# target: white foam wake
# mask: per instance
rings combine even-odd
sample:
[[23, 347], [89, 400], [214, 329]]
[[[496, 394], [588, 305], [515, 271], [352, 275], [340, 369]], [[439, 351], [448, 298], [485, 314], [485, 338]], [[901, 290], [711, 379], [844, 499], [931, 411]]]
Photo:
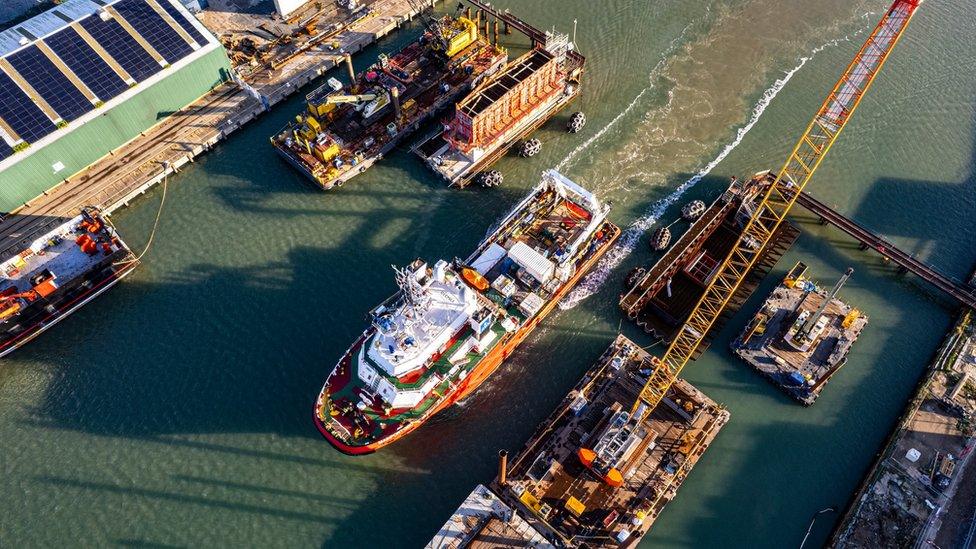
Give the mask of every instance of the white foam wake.
[[654, 88], [653, 81], [665, 66], [669, 57], [674, 53], [688, 31], [696, 22], [691, 22], [670, 43], [655, 66], [650, 72], [648, 76], [651, 83], [640, 91], [627, 106], [603, 127], [593, 135], [577, 146], [558, 163], [555, 169], [562, 172], [581, 153], [601, 138], [610, 130], [625, 116], [635, 108], [643, 97]]
[[585, 277], [576, 288], [560, 301], [559, 307], [564, 310], [572, 308], [600, 289], [614, 269], [633, 252], [642, 237], [659, 219], [665, 211], [706, 176], [735, 149], [758, 122], [775, 97], [783, 90], [795, 74], [800, 70], [817, 54], [825, 49], [850, 40], [851, 36], [830, 41], [816, 48], [806, 55], [800, 58], [798, 64], [766, 89], [752, 111], [750, 118], [746, 124], [738, 129], [734, 139], [726, 145], [718, 155], [692, 177], [683, 183], [664, 198], [652, 204], [644, 214], [633, 222], [623, 233], [616, 244], [599, 262], [592, 272]]

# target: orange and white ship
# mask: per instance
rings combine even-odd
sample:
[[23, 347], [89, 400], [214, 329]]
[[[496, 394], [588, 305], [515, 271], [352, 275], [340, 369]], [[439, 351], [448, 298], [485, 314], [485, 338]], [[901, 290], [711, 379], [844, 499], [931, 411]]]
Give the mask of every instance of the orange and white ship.
[[609, 205], [552, 169], [544, 173], [542, 180], [497, 226], [466, 261], [438, 261], [432, 266], [419, 259], [403, 269], [395, 269], [399, 292], [371, 311], [372, 323], [353, 344], [330, 373], [314, 406], [314, 420], [322, 435], [339, 450], [350, 455], [370, 453], [412, 432], [435, 414], [474, 391], [499, 366], [606, 251], [620, 234], [620, 229], [608, 220]]

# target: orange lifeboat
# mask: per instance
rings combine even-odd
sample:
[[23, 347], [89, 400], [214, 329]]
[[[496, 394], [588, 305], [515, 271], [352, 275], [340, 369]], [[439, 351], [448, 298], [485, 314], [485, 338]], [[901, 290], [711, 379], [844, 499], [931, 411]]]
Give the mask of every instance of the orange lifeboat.
[[594, 460], [596, 456], [596, 454], [593, 450], [581, 447], [577, 451], [577, 455], [582, 463], [587, 467], [591, 467]]
[[602, 479], [609, 485], [613, 487], [618, 487], [622, 486], [623, 482], [623, 478], [620, 472], [615, 468], [611, 468], [608, 472]]
[[468, 267], [464, 267], [461, 271], [462, 278], [471, 286], [482, 292], [486, 291], [489, 287], [489, 284], [486, 278], [473, 268]]

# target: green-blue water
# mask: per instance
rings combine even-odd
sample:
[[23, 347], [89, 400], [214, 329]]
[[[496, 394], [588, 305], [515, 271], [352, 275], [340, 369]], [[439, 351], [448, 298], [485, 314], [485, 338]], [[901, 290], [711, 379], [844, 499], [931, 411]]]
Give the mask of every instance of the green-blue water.
[[[493, 477], [497, 449], [516, 450], [611, 340], [622, 320], [615, 303], [627, 270], [653, 259], [646, 242], [654, 205], [715, 160], [717, 165], [663, 214], [669, 223], [684, 202], [720, 193], [730, 176], [777, 168], [836, 78], [887, 6], [885, 0], [552, 1], [499, 2], [541, 26], [568, 29], [579, 19], [578, 44], [589, 60], [585, 92], [576, 107], [588, 113], [589, 125], [575, 137], [562, 131], [568, 112], [539, 131], [544, 153], [530, 160], [503, 158], [504, 187], [493, 190], [448, 191], [409, 154], [399, 151], [334, 194], [315, 191], [275, 156], [266, 140], [303, 106], [296, 98], [243, 130], [170, 180], [166, 205], [153, 248], [135, 275], [4, 362], [0, 368], [0, 546], [103, 546], [417, 547], [425, 543], [473, 486]], [[405, 440], [369, 457], [341, 456], [322, 440], [311, 423], [311, 405], [330, 367], [364, 326], [364, 313], [394, 290], [390, 264], [464, 256], [544, 169], [558, 164], [566, 174], [615, 202], [613, 218], [639, 240], [587, 286], [595, 292], [550, 318], [482, 389]], [[727, 354], [726, 346], [776, 280], [773, 275], [684, 376], [731, 409], [732, 419], [642, 545], [647, 546], [797, 546], [815, 510], [844, 505], [891, 428], [953, 316], [953, 306], [798, 211], [803, 235], [775, 269], [778, 276], [801, 258], [828, 285], [849, 265], [856, 271], [842, 295], [872, 318], [846, 365], [811, 409], [796, 405]], [[976, 259], [976, 183], [974, 153], [976, 75], [969, 66], [976, 53], [976, 14], [971, 2], [928, 1], [808, 190], [956, 278], [966, 277]], [[163, 190], [158, 188], [113, 218], [132, 246], [142, 249]], [[360, 65], [416, 35], [405, 30], [359, 56]], [[823, 543], [837, 515], [824, 515], [814, 528], [811, 543]], [[622, 329], [638, 341], [651, 342], [624, 321]]]

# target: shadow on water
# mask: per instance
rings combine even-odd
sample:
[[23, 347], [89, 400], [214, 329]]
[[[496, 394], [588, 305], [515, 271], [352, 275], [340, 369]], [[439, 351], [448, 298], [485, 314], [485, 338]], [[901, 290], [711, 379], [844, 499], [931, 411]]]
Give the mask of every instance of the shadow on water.
[[[712, 539], [708, 532], [729, 536], [726, 523], [731, 509], [749, 528], [739, 542], [782, 547], [782, 540], [774, 535], [787, 522], [798, 544], [813, 513], [828, 506], [843, 509], [923, 373], [924, 364], [899, 360], [919, 348], [935, 348], [949, 320], [943, 312], [957, 306], [922, 283], [910, 287], [905, 303], [916, 315], [899, 315], [894, 323], [881, 314], [869, 328], [877, 354], [868, 359], [855, 347], [843, 379], [836, 380], [812, 409], [803, 408], [729, 355], [727, 346], [788, 269], [792, 260], [783, 258], [737, 314], [715, 336], [708, 357], [690, 365], [683, 375], [713, 398], [729, 404], [734, 418], [688, 481], [682, 492], [707, 494], [681, 507], [695, 509], [684, 530], [696, 532], [697, 541], [721, 545], [730, 539]], [[402, 514], [402, 504], [431, 489], [430, 479], [411, 479], [383, 489], [370, 507], [357, 510], [324, 540], [323, 547], [362, 543], [374, 545], [419, 545], [426, 542], [477, 482], [488, 482], [495, 474], [497, 449], [517, 450], [612, 339], [621, 317], [615, 302], [629, 268], [648, 261], [647, 232], [634, 254], [612, 272], [597, 296], [589, 297], [593, 317], [585, 326], [562, 327], [557, 314], [518, 350], [492, 379], [468, 399], [430, 422], [413, 438], [388, 448], [409, 467], [434, 467], [440, 499], [430, 502], [426, 513], [414, 517], [411, 534], [362, 529], [362, 524], [381, 516]], [[899, 275], [876, 254], [842, 244], [847, 237], [833, 230], [827, 235], [805, 211], [793, 219], [804, 231], [792, 253], [815, 257], [831, 271], [839, 273], [852, 264], [867, 275], [850, 281], [848, 290], [867, 303], [884, 303], [888, 295], [904, 295], [908, 275]], [[658, 226], [677, 218], [681, 205], [695, 198], [712, 199], [728, 185], [727, 177], [709, 176], [666, 212]], [[667, 528], [668, 510], [646, 542], [652, 545], [684, 544], [690, 540]], [[828, 514], [817, 519], [810, 546], [824, 543], [840, 514]], [[719, 476], [761, 479], [749, 495], [723, 486]], [[642, 345], [654, 344], [630, 322], [623, 321], [620, 330]], [[820, 454], [818, 467], [799, 469], [792, 464], [807, 463], [812, 449]], [[937, 193], [948, 184], [913, 182], [915, 192], [928, 185]], [[920, 322], [933, 328], [926, 334], [915, 333]], [[462, 449], [468, 453], [465, 460], [449, 459]], [[807, 495], [800, 503], [794, 501], [797, 489]], [[921, 237], [935, 240], [943, 235], [929, 233]], [[468, 407], [491, 413], [469, 413]], [[782, 441], [772, 449], [767, 440]], [[673, 178], [684, 182], [690, 173]], [[890, 184], [880, 179], [876, 187]], [[664, 352], [660, 344], [651, 351]], [[868, 211], [864, 204], [854, 211]]]
[[[186, 450], [320, 468], [323, 475], [357, 473], [381, 480], [365, 500], [327, 492], [267, 485], [252, 479], [198, 472], [169, 475], [170, 486], [129, 486], [62, 475], [35, 476], [36, 485], [185, 504], [326, 526], [325, 546], [416, 546], [426, 542], [476, 483], [494, 476], [497, 449], [517, 450], [612, 340], [616, 326], [642, 345], [653, 343], [622, 318], [615, 305], [628, 269], [649, 261], [646, 233], [634, 253], [612, 272], [598, 293], [584, 302], [588, 317], [554, 313], [478, 392], [423, 427], [417, 434], [384, 450], [403, 465], [395, 469], [336, 454], [322, 441], [322, 458], [193, 439], [193, 434], [252, 433], [319, 439], [310, 419], [312, 403], [329, 367], [365, 325], [364, 313], [394, 290], [389, 264], [409, 262], [420, 248], [426, 260], [468, 253], [503, 209], [523, 195], [511, 186], [476, 196], [486, 207], [471, 209], [470, 194], [428, 187], [415, 194], [402, 186], [348, 185], [337, 202], [290, 177], [213, 187], [218, 200], [233, 211], [258, 214], [262, 223], [281, 223], [299, 216], [327, 216], [355, 223], [367, 214], [356, 209], [361, 198], [379, 203], [384, 215], [338, 236], [325, 247], [314, 239], [290, 247], [283, 259], [245, 267], [198, 262], [153, 280], [135, 275], [112, 290], [113, 299], [98, 300], [43, 336], [64, 339], [75, 357], [98, 356], [97, 362], [70, 364], [56, 372], [41, 403], [25, 421], [55, 429], [138, 440]], [[903, 303], [920, 311], [883, 325], [876, 362], [867, 372], [857, 356], [812, 410], [802, 409], [725, 353], [728, 343], [788, 267], [784, 259], [712, 343], [713, 350], [684, 374], [717, 401], [730, 403], [733, 419], [682, 491], [707, 494], [694, 501], [673, 505], [696, 509], [688, 527], [719, 546], [732, 508], [754, 538], [777, 546], [783, 523], [794, 524], [798, 541], [813, 511], [844, 504], [885, 434], [869, 426], [893, 423], [922, 370], [922, 364], [905, 364], [897, 358], [938, 341], [939, 334], [910, 338], [919, 322], [938, 328], [949, 323], [943, 313], [925, 305], [931, 294], [913, 289]], [[796, 247], [838, 273], [852, 263], [872, 267], [865, 283], [855, 276], [849, 287], [882, 303], [889, 294], [905, 295], [903, 281], [869, 251], [862, 254], [821, 239], [826, 231], [801, 222], [805, 232]], [[711, 199], [727, 186], [726, 177], [708, 176], [668, 211], [659, 226], [676, 218], [681, 204], [696, 198]], [[283, 498], [309, 503], [310, 512], [236, 500], [234, 494]], [[687, 543], [667, 528], [668, 514], [649, 538], [650, 543]], [[378, 246], [385, 226], [394, 219], [404, 224], [401, 238], [389, 246]], [[719, 485], [728, 476], [761, 479], [749, 495], [737, 489], [741, 484]], [[412, 522], [411, 528], [368, 528], [381, 516]], [[909, 182], [905, 192], [938, 192], [946, 184]], [[19, 351], [41, 361], [58, 362], [41, 345]], [[777, 418], [750, 425], [750, 408], [770, 410]], [[422, 165], [402, 163], [394, 177], [413, 178]], [[308, 195], [308, 201], [282, 206], [275, 194]], [[352, 278], [344, 268], [350, 250], [362, 250]], [[793, 464], [809, 462], [811, 448], [823, 452], [818, 463], [799, 472]], [[832, 521], [820, 519], [813, 540], [825, 540]], [[853, 217], [875, 228], [878, 220], [858, 217], [871, 209], [861, 203]], [[207, 167], [232, 174], [216, 152]], [[423, 200], [425, 213], [419, 217], [405, 202]], [[119, 539], [121, 545], [159, 546], [150, 541]], [[315, 506], [329, 504], [342, 513], [315, 512]], [[88, 325], [94, 318], [109, 318], [110, 327]], [[198, 494], [211, 488], [223, 490], [218, 498]], [[647, 200], [652, 202], [675, 187], [669, 185]], [[763, 442], [768, 440], [784, 441], [773, 451]], [[239, 162], [265, 162], [268, 156], [257, 156]], [[847, 238], [830, 229], [831, 241]], [[678, 184], [690, 176], [683, 173], [672, 178]], [[471, 214], [458, 221], [459, 207]], [[796, 503], [796, 489], [808, 496]], [[94, 335], [115, 333], [109, 341]], [[420, 503], [404, 513], [406, 502]], [[893, 184], [878, 180], [875, 189]]]
[[[386, 223], [363, 224], [327, 249], [306, 245], [292, 246], [281, 261], [250, 268], [192, 264], [152, 283], [134, 276], [113, 289], [113, 299], [96, 301], [90, 307], [115, 308], [103, 316], [126, 319], [127, 330], [107, 341], [94, 340], [84, 328], [86, 310], [79, 311], [72, 321], [56, 327], [43, 337], [67, 338], [79, 357], [101, 355], [100, 361], [63, 368], [52, 382], [44, 400], [32, 414], [38, 422], [104, 435], [146, 438], [187, 433], [262, 432], [290, 436], [320, 437], [309, 420], [313, 401], [327, 370], [366, 325], [365, 312], [395, 290], [389, 263], [405, 264], [415, 257], [403, 243], [364, 256], [355, 278], [336, 266], [349, 261], [348, 249], [371, 249]], [[382, 202], [385, 220], [400, 219], [405, 223], [404, 234], [413, 234], [424, 221], [396, 204], [409, 197], [380, 189], [353, 186], [343, 190], [347, 204], [351, 194], [362, 193]], [[362, 212], [337, 210], [318, 194], [306, 210], [262, 208], [261, 213], [286, 219], [305, 214], [358, 219]], [[514, 191], [498, 189], [492, 200], [512, 203]], [[429, 217], [438, 218], [437, 208], [451, 205], [451, 199], [431, 203]], [[21, 351], [43, 358], [44, 347], [32, 346]], [[472, 246], [449, 245], [455, 253], [464, 253]], [[359, 305], [345, 305], [354, 294]], [[128, 307], [138, 300], [140, 307]]]

